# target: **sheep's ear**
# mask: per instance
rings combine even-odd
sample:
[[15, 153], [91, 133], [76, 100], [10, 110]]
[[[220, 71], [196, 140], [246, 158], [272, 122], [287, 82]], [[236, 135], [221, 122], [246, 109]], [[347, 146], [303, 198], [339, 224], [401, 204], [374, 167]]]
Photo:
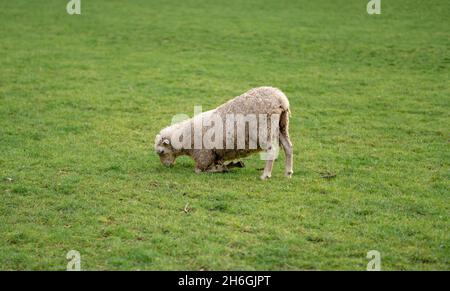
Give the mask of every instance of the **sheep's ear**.
[[170, 142], [167, 138], [163, 140], [163, 144], [168, 145], [170, 144]]

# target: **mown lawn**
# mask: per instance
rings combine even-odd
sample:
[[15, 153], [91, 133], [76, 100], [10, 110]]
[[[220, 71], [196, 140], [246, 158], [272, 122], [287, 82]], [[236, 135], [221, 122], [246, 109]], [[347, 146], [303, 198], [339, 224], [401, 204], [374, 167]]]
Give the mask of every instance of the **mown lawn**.
[[[449, 127], [450, 1], [382, 1], [382, 15], [367, 15], [365, 1], [234, 0], [220, 1], [82, 0], [82, 16], [66, 14], [66, 0], [13, 0], [0, 3], [0, 270], [42, 269], [65, 270], [68, 250], [80, 251], [82, 269], [217, 270], [296, 270], [305, 269], [334, 270], [366, 270], [368, 250], [380, 250], [383, 270], [450, 270], [449, 200], [450, 176]], [[253, 87], [265, 85], [280, 87], [290, 99], [292, 109], [291, 134], [295, 149], [294, 176], [290, 181], [283, 177], [284, 156], [275, 165], [271, 181], [259, 181], [262, 163], [257, 155], [245, 159], [247, 167], [224, 174], [194, 174], [192, 161], [182, 157], [174, 168], [163, 168], [153, 150], [154, 135], [178, 113], [193, 114], [194, 104], [208, 110]], [[337, 176], [329, 179], [321, 177], [327, 172]]]

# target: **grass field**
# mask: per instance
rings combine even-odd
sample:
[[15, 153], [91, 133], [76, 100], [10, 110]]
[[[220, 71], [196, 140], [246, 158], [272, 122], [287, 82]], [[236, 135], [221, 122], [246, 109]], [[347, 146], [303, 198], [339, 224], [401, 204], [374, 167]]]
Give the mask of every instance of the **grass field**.
[[[126, 270], [264, 270], [366, 270], [369, 250], [379, 250], [383, 270], [450, 270], [449, 190], [450, 166], [449, 137], [450, 1], [382, 1], [382, 15], [367, 15], [365, 0], [269, 1], [214, 1], [82, 0], [81, 15], [67, 15], [64, 0], [0, 1], [0, 270], [66, 270], [66, 253], [73, 249], [81, 252], [81, 269]], [[265, 85], [280, 87], [290, 99], [292, 111], [290, 131], [295, 150], [293, 179], [283, 178], [284, 155], [275, 165], [271, 181], [258, 180], [264, 163], [256, 155], [245, 159], [247, 167], [224, 174], [194, 174], [192, 160], [181, 157], [174, 168], [163, 168], [153, 150], [153, 137], [179, 113], [193, 114], [194, 104], [209, 110], [250, 88]], [[322, 178], [324, 172], [335, 174], [336, 178]]]

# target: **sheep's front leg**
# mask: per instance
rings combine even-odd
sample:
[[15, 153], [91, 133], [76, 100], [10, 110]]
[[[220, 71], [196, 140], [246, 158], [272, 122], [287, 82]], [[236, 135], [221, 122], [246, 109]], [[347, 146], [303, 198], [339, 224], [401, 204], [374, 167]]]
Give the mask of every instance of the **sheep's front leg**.
[[236, 161], [238, 162], [229, 162], [224, 165], [229, 169], [234, 168], [244, 168], [245, 166], [244, 162], [240, 161]]
[[225, 165], [221, 164], [214, 164], [207, 168], [206, 171], [210, 173], [219, 173], [228, 172], [228, 168]]
[[215, 165], [215, 161], [213, 152], [209, 150], [194, 150], [192, 156], [195, 161], [195, 172], [198, 173], [205, 171], [209, 171], [211, 167]]
[[196, 166], [195, 171], [197, 173], [205, 172], [214, 173], [220, 173], [227, 172], [229, 171], [227, 167], [223, 165], [218, 164], [214, 164], [204, 169]]

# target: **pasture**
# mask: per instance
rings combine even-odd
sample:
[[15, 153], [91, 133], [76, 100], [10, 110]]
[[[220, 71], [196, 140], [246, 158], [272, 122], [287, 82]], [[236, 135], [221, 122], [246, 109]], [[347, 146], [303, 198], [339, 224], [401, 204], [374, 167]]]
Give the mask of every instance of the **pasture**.
[[[379, 250], [383, 270], [448, 270], [450, 265], [449, 196], [450, 22], [450, 1], [382, 1], [381, 15], [368, 15], [365, 1], [232, 0], [224, 1], [190, 0], [111, 0], [81, 1], [81, 15], [67, 15], [65, 0], [17, 0], [1, 2], [0, 22], [0, 270], [66, 270], [68, 250], [80, 251], [82, 270], [366, 270], [369, 250]], [[180, 158], [172, 169], [163, 167], [153, 149], [154, 136], [177, 114], [184, 113], [192, 116], [195, 104], [208, 111], [251, 88], [266, 85], [278, 87], [286, 93], [291, 103], [290, 135], [294, 145], [294, 175], [290, 180], [283, 177], [284, 154], [275, 164], [271, 180], [259, 181], [263, 163], [257, 154], [245, 159], [246, 167], [223, 174], [195, 174], [190, 158]]]

